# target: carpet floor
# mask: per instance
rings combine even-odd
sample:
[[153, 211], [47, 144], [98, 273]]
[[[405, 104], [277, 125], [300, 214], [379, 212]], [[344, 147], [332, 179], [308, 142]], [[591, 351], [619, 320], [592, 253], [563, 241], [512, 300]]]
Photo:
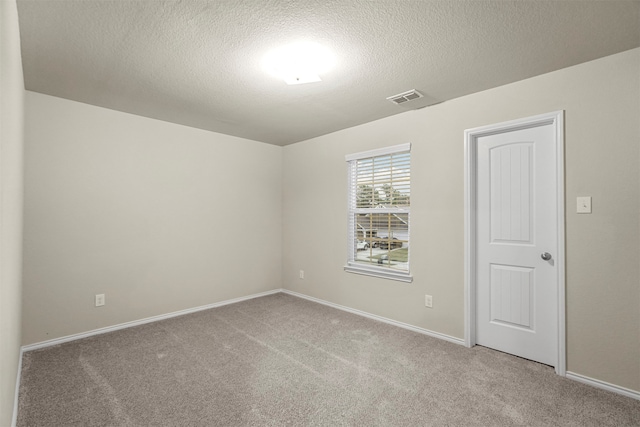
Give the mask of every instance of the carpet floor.
[[467, 348], [281, 293], [24, 353], [17, 426], [344, 426], [557, 426], [640, 426], [640, 402], [557, 376], [550, 367], [482, 347]]

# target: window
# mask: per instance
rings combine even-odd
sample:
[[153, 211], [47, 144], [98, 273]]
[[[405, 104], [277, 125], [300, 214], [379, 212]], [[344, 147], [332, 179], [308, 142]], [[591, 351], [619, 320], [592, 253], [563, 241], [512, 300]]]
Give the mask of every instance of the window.
[[345, 271], [410, 282], [409, 258], [410, 226], [410, 143], [346, 156], [348, 164], [348, 212], [348, 259]]

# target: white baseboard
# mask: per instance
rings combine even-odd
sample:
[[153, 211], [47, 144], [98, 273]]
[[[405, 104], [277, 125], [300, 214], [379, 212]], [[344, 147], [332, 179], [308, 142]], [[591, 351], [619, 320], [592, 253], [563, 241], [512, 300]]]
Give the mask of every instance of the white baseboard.
[[445, 340], [460, 345], [464, 345], [464, 339], [454, 337], [401, 322], [366, 312], [330, 302], [320, 299], [295, 292], [290, 290], [282, 289], [281, 292], [294, 296], [305, 299], [358, 315], [399, 327], [436, 338]]
[[23, 350], [21, 347], [19, 355], [19, 360], [16, 378], [16, 382], [14, 396], [14, 402], [12, 419], [11, 423], [11, 427], [16, 427], [17, 423], [19, 390], [21, 382], [22, 361], [23, 355]]
[[640, 400], [640, 392], [619, 386], [599, 380], [588, 377], [568, 371], [566, 374], [566, 377], [572, 380], [576, 381], [598, 388], [606, 390], [611, 392], [629, 397], [636, 400]]
[[81, 333], [66, 336], [36, 343], [23, 346], [21, 351], [26, 352], [56, 345], [96, 335], [102, 334], [145, 324], [209, 309], [231, 304], [243, 301], [273, 294], [280, 293], [283, 289], [275, 289], [273, 290], [247, 296], [196, 307], [133, 321], [93, 330]]

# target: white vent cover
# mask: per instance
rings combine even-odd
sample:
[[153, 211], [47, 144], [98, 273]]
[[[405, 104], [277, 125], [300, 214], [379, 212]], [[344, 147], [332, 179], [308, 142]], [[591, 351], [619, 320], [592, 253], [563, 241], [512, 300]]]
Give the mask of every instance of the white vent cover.
[[417, 99], [424, 97], [421, 93], [414, 89], [409, 91], [405, 92], [386, 98], [388, 100], [398, 105]]

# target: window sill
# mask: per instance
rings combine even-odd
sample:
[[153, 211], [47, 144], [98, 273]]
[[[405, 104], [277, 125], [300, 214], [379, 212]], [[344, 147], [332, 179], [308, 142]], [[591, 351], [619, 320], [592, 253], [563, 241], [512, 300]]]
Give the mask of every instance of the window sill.
[[408, 273], [396, 272], [391, 270], [385, 269], [380, 269], [368, 267], [364, 267], [355, 265], [348, 265], [343, 268], [346, 272], [370, 276], [386, 279], [394, 280], [408, 283], [412, 283], [413, 277]]

